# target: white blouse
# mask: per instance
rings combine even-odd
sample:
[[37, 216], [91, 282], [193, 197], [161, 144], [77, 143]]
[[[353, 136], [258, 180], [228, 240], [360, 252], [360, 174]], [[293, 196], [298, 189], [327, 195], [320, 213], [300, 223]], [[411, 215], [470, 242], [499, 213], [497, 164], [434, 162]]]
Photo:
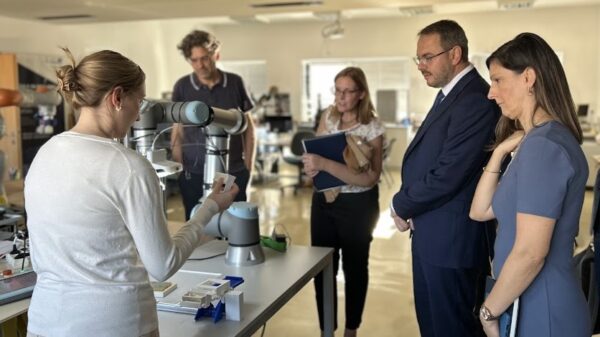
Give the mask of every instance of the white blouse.
[[[384, 134], [385, 130], [384, 126], [377, 117], [372, 119], [369, 124], [357, 124], [349, 129], [341, 130], [339, 129], [340, 121], [339, 119], [334, 119], [331, 115], [332, 108], [330, 108], [324, 113], [326, 114], [325, 123], [325, 127], [327, 134], [332, 134], [340, 132], [344, 132], [348, 134], [359, 136], [370, 142], [374, 139]], [[352, 185], [346, 185], [341, 187], [341, 193], [358, 193], [370, 190], [374, 186], [367, 187]]]

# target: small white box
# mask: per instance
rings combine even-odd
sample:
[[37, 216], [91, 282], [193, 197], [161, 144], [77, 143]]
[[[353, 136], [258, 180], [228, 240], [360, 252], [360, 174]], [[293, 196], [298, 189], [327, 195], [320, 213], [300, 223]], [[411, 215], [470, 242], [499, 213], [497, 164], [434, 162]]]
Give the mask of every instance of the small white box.
[[152, 287], [154, 292], [154, 296], [158, 298], [162, 298], [166, 296], [176, 289], [177, 288], [177, 284], [172, 282], [156, 282], [152, 281], [150, 283]]
[[229, 320], [240, 321], [242, 318], [243, 296], [243, 291], [231, 290], [225, 294], [225, 307], [226, 319]]
[[223, 178], [224, 185], [223, 192], [228, 191], [230, 190], [234, 182], [236, 177], [235, 176], [220, 172], [215, 172], [215, 180], [220, 179], [218, 178]]
[[181, 306], [198, 308], [201, 307], [206, 307], [210, 304], [212, 297], [209, 293], [198, 291], [189, 291], [182, 296], [182, 301], [180, 304]]
[[223, 297], [227, 291], [231, 289], [229, 280], [219, 279], [208, 279], [196, 285], [192, 290], [193, 291], [206, 292], [211, 293], [219, 297]]

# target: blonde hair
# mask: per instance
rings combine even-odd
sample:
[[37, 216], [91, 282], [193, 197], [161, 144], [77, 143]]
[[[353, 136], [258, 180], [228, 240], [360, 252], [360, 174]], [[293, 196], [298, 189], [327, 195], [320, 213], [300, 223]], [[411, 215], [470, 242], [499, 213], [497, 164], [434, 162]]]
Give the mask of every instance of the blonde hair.
[[[356, 85], [358, 90], [364, 93], [364, 97], [359, 101], [357, 111], [357, 119], [362, 124], [369, 124], [376, 116], [375, 110], [370, 98], [370, 94], [365, 74], [359, 67], [347, 67], [339, 72], [335, 77], [335, 82], [341, 77], [349, 77]], [[339, 119], [341, 115], [336, 106], [334, 105], [331, 110], [331, 116], [336, 119]]]
[[106, 50], [96, 52], [85, 57], [77, 64], [72, 54], [68, 48], [61, 48], [69, 59], [71, 64], [60, 67], [56, 72], [58, 85], [58, 91], [68, 103], [72, 105], [74, 109], [78, 109], [82, 107], [95, 107], [99, 106], [103, 98], [114, 88], [118, 86], [122, 87], [125, 93], [137, 90], [142, 86], [145, 80], [145, 74], [141, 68], [134, 62], [122, 55], [114, 51]]

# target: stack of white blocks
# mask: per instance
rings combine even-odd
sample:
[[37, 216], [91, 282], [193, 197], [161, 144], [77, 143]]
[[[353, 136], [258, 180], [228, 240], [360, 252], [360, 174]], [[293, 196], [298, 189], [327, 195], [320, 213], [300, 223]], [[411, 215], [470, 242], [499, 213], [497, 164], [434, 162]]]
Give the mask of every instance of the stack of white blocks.
[[225, 303], [226, 320], [231, 320], [240, 321], [242, 317], [243, 297], [243, 292], [234, 290], [230, 286], [230, 281], [221, 279], [209, 279], [200, 283], [182, 296], [181, 306], [195, 308], [204, 308], [208, 307], [214, 298], [219, 300], [223, 299]]

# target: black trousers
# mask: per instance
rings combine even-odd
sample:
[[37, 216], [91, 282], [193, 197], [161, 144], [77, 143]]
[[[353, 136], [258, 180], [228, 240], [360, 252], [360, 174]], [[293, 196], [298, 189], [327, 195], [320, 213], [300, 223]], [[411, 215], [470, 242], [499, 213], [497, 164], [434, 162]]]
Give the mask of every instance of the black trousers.
[[[311, 238], [312, 246], [327, 247], [334, 248], [333, 264], [334, 276], [338, 273], [340, 253], [342, 258], [342, 266], [345, 278], [345, 305], [346, 321], [345, 328], [350, 329], [356, 329], [360, 326], [366, 298], [369, 277], [368, 266], [370, 244], [372, 240], [372, 233], [379, 217], [378, 186], [374, 186], [371, 190], [360, 193], [340, 193], [334, 203], [326, 203], [323, 193], [314, 193], [312, 198], [311, 217]], [[315, 288], [320, 327], [324, 330], [323, 313], [323, 277], [321, 273], [315, 277]], [[337, 286], [334, 279], [334, 328], [337, 329]]]
[[181, 195], [185, 211], [185, 217], [186, 221], [189, 220], [192, 209], [197, 205], [200, 199], [203, 195], [203, 174], [195, 174], [185, 170], [179, 174], [178, 181]]
[[418, 255], [413, 252], [413, 284], [416, 313], [421, 337], [485, 337], [478, 316], [478, 309], [483, 299], [483, 290], [485, 286], [485, 271], [477, 268], [446, 268], [432, 265], [420, 259]]

